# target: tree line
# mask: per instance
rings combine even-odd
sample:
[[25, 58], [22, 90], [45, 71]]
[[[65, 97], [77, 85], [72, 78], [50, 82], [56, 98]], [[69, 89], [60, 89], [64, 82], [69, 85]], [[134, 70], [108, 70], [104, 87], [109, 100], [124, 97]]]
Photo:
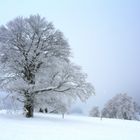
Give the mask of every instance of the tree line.
[[130, 120], [140, 120], [140, 106], [134, 101], [132, 97], [128, 96], [125, 92], [124, 94], [118, 94], [116, 95], [111, 99], [107, 102], [101, 111], [99, 111], [99, 107], [96, 107], [98, 106], [92, 108], [89, 114], [89, 115], [94, 117], [109, 118], [116, 118]]

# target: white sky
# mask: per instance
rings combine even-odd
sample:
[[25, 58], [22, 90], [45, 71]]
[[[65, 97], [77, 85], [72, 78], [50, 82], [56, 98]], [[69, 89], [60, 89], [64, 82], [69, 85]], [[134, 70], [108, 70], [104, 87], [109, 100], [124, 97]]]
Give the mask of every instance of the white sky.
[[96, 105], [102, 105], [112, 96], [118, 93], [125, 92], [134, 97], [137, 101], [140, 100], [140, 0], [58, 0], [60, 1], [54, 0], [5, 0], [0, 2], [0, 25], [6, 23], [14, 18], [18, 16], [28, 16], [31, 14], [39, 14], [42, 16], [46, 17], [47, 20], [53, 22], [56, 28], [60, 29], [64, 34], [68, 40], [72, 50], [74, 58], [73, 59], [74, 62], [82, 66], [84, 72], [88, 73], [88, 80], [93, 83], [96, 91], [96, 96], [88, 101], [87, 106]]

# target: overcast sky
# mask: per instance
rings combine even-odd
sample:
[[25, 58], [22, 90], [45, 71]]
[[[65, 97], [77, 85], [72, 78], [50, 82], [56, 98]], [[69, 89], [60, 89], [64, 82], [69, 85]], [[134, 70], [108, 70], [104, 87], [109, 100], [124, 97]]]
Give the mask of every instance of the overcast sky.
[[60, 29], [68, 40], [71, 47], [74, 58], [73, 59], [74, 62], [82, 66], [84, 72], [88, 73], [88, 80], [93, 83], [97, 95], [88, 101], [86, 107], [94, 105], [102, 105], [110, 98], [114, 95], [118, 93], [127, 93], [131, 96], [140, 101], [140, 0], [4, 0], [0, 2], [0, 25], [6, 23], [14, 18], [18, 16], [28, 16], [32, 14], [39, 14], [42, 16], [46, 17], [47, 20], [53, 22], [56, 28]]

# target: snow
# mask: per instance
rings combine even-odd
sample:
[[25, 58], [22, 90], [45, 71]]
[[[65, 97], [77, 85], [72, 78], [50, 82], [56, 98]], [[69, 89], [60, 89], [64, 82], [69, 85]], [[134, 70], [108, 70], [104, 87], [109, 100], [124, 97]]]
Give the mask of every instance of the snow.
[[103, 118], [102, 120], [99, 118], [95, 118], [83, 116], [69, 115], [65, 115], [65, 119], [63, 119], [61, 115], [35, 113], [35, 117], [33, 118], [25, 118], [20, 114], [8, 114], [4, 112], [6, 111], [0, 111], [0, 140], [133, 140], [131, 139], [139, 140], [140, 138], [140, 132], [139, 134], [140, 126], [140, 122], [138, 121], [133, 121], [114, 119], [107, 119]]

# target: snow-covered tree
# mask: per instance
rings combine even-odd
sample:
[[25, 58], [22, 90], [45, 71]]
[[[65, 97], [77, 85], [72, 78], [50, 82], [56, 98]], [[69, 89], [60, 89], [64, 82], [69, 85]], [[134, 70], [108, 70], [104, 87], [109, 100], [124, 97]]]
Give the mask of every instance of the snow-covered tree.
[[47, 113], [48, 112], [51, 113], [56, 113], [65, 114], [68, 110], [70, 106], [71, 102], [71, 100], [67, 96], [59, 94], [58, 96], [55, 92], [55, 95], [50, 93], [50, 95], [48, 92], [47, 98], [43, 98], [45, 97], [41, 95], [42, 96], [37, 96], [37, 98], [35, 108], [36, 109], [39, 111], [44, 112], [46, 112], [45, 110], [47, 109]]
[[133, 119], [137, 119], [136, 117], [136, 113], [134, 101], [133, 101], [132, 97], [130, 97], [126, 94], [117, 94], [117, 95], [107, 102], [107, 103], [102, 111], [102, 117], [116, 118], [125, 119], [129, 119], [129, 120]]
[[136, 102], [134, 102], [134, 106], [135, 110], [139, 115], [140, 113], [140, 107], [138, 103]]
[[89, 116], [94, 117], [100, 117], [100, 113], [99, 108], [100, 107], [96, 106], [94, 107], [93, 107], [89, 113]]
[[64, 95], [68, 97], [73, 98], [79, 97], [83, 101], [94, 93], [94, 89], [91, 84], [86, 82], [86, 75], [81, 72], [81, 69], [70, 62], [70, 49], [69, 45], [67, 41], [64, 37], [62, 33], [54, 28], [53, 24], [47, 21], [43, 18], [38, 15], [32, 15], [28, 18], [18, 17], [11, 21], [7, 24], [0, 27], [0, 76], [0, 86], [4, 89], [15, 93], [18, 100], [24, 103], [24, 109], [26, 113], [26, 117], [33, 117], [34, 107], [36, 103], [37, 99], [41, 96], [45, 99], [49, 98], [50, 95], [57, 96], [62, 96]]

